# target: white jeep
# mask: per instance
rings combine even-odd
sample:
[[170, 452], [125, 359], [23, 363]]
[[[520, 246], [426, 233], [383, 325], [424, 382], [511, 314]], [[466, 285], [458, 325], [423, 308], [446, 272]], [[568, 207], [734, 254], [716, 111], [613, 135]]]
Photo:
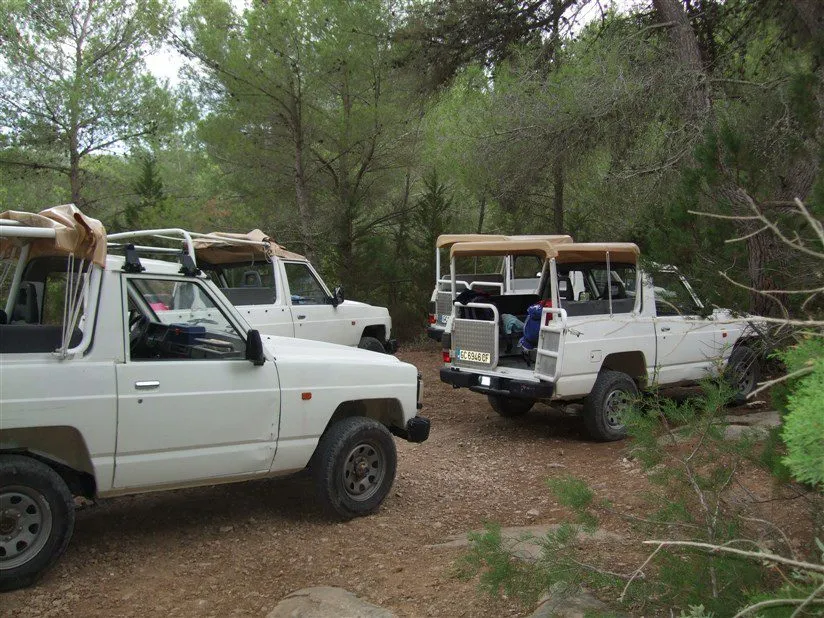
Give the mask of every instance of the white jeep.
[[0, 591], [27, 586], [65, 550], [73, 531], [75, 495], [90, 499], [270, 477], [310, 469], [320, 502], [334, 515], [347, 518], [376, 512], [391, 488], [397, 467], [393, 435], [418, 443], [428, 439], [430, 421], [418, 415], [422, 386], [416, 368], [391, 356], [320, 342], [258, 334], [207, 276], [199, 274], [187, 255], [182, 263], [145, 259], [130, 245], [123, 256], [107, 255], [104, 226], [68, 205], [33, 214], [8, 211], [0, 215], [0, 257], [6, 260], [1, 289], [9, 294], [0, 318]]
[[[505, 417], [524, 414], [538, 401], [584, 401], [583, 418], [589, 433], [597, 440], [615, 440], [626, 436], [620, 409], [644, 387], [696, 382], [727, 366], [741, 395], [749, 393], [757, 384], [759, 367], [756, 345], [760, 333], [751, 321], [734, 317], [726, 309], [707, 313], [684, 278], [671, 266], [645, 274], [638, 264], [639, 248], [631, 243], [584, 243], [556, 244], [543, 240], [459, 242], [451, 247], [453, 307], [442, 340], [445, 366], [440, 371], [441, 381], [487, 395], [492, 408]], [[538, 255], [544, 262], [542, 281], [535, 294], [483, 295], [458, 300], [454, 263], [458, 257]], [[528, 308], [543, 304], [528, 316]]]
[[[148, 237], [151, 241], [179, 239], [178, 251], [189, 254], [199, 268], [203, 269], [250, 324], [263, 334], [302, 338], [359, 347], [376, 352], [394, 353], [397, 349], [397, 340], [391, 338], [391, 318], [386, 308], [346, 299], [340, 286], [331, 292], [312, 265], [305, 257], [285, 249], [258, 229], [245, 234], [222, 233], [200, 234], [177, 229], [124, 232], [110, 235], [109, 240], [120, 244]], [[158, 246], [140, 248], [146, 251], [163, 251]]]

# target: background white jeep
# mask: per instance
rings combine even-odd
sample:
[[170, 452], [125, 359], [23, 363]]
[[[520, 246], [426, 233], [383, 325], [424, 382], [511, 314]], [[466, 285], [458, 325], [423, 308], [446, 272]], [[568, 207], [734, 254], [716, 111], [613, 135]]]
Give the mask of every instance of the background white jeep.
[[[265, 334], [316, 340], [363, 348], [371, 351], [393, 353], [397, 350], [397, 341], [391, 338], [391, 318], [386, 308], [346, 299], [341, 288], [330, 291], [310, 262], [303, 256], [285, 249], [259, 230], [243, 234], [222, 233], [198, 234], [176, 229], [127, 232], [109, 235], [109, 240], [120, 243], [140, 238], [179, 238], [183, 241], [182, 250], [190, 254], [198, 267], [204, 270], [250, 324]], [[145, 247], [158, 252], [158, 247]]]
[[[591, 437], [601, 440], [621, 439], [626, 433], [620, 410], [641, 388], [694, 382], [715, 374], [728, 365], [740, 395], [749, 393], [757, 384], [759, 367], [754, 345], [759, 335], [750, 322], [721, 309], [707, 313], [683, 277], [671, 266], [647, 274], [638, 266], [639, 248], [631, 243], [584, 243], [554, 244], [545, 240], [471, 241], [452, 245], [451, 258], [479, 256], [534, 255], [544, 260], [543, 276], [537, 293], [486, 296], [470, 302], [455, 302], [442, 339], [445, 367], [439, 372], [442, 381], [488, 395], [492, 407], [504, 417], [526, 413], [537, 401], [584, 400], [584, 420]], [[535, 341], [522, 346], [521, 333], [507, 335], [503, 327], [505, 313], [526, 323], [527, 308], [542, 301], [545, 305], [539, 315]], [[453, 275], [452, 298], [457, 297]]]

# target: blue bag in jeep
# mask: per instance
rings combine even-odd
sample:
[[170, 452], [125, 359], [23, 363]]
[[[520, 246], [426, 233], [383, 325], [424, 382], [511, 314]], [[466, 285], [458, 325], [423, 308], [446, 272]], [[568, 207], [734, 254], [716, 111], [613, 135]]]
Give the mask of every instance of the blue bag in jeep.
[[532, 350], [537, 346], [540, 333], [541, 319], [544, 307], [552, 307], [551, 301], [541, 301], [528, 307], [527, 312], [527, 317], [524, 323], [523, 336], [519, 341], [519, 345], [525, 350]]

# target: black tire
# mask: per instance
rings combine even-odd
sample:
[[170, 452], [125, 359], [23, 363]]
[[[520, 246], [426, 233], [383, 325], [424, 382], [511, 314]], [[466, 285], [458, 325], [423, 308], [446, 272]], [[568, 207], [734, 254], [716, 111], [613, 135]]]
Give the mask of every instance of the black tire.
[[601, 370], [590, 394], [585, 398], [582, 417], [586, 428], [591, 438], [600, 441], [615, 441], [625, 438], [627, 433], [626, 428], [621, 417], [620, 408], [626, 400], [635, 398], [639, 395], [637, 386], [630, 376], [619, 371]]
[[755, 389], [760, 377], [760, 364], [758, 355], [750, 348], [743, 345], [734, 349], [727, 364], [725, 375], [735, 392], [730, 403], [734, 405], [739, 405], [745, 402], [747, 395]]
[[367, 336], [363, 336], [360, 340], [358, 347], [362, 349], [380, 353], [386, 353], [383, 344], [377, 339], [373, 337]]
[[8, 591], [26, 587], [34, 583], [41, 573], [54, 563], [65, 550], [73, 533], [75, 514], [73, 498], [64, 481], [52, 468], [30, 457], [15, 455], [0, 455], [0, 591]]
[[489, 394], [488, 400], [491, 407], [500, 415], [508, 418], [522, 416], [531, 410], [535, 403], [534, 400], [516, 398]]
[[324, 434], [319, 443], [311, 466], [319, 498], [325, 509], [336, 516], [346, 519], [367, 515], [376, 512], [389, 492], [394, 481], [397, 463], [397, 455], [394, 440], [386, 427], [372, 419], [364, 417], [350, 417], [337, 422]]

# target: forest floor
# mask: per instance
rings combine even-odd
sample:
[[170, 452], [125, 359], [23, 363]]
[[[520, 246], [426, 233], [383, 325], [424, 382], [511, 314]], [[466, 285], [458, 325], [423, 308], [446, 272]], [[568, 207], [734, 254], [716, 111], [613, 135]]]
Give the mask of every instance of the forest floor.
[[[106, 501], [78, 512], [74, 537], [65, 555], [34, 587], [0, 596], [0, 616], [34, 616], [265, 615], [288, 593], [307, 586], [337, 586], [404, 616], [516, 616], [530, 613], [512, 599], [487, 597], [478, 591], [476, 579], [462, 580], [455, 566], [465, 548], [436, 546], [456, 535], [483, 528], [485, 522], [499, 522], [503, 527], [559, 523], [569, 515], [552, 497], [544, 482], [550, 477], [572, 473], [588, 481], [598, 497], [610, 500], [616, 511], [643, 516], [648, 479], [629, 453], [630, 442], [594, 443], [586, 438], [581, 421], [542, 404], [520, 419], [504, 419], [493, 412], [484, 396], [446, 386], [438, 380], [439, 348], [434, 344], [421, 349], [399, 352], [398, 357], [416, 365], [424, 376], [424, 414], [432, 419], [431, 439], [419, 446], [398, 440], [398, 475], [390, 495], [377, 515], [344, 523], [330, 522], [315, 504], [309, 479], [296, 477], [142, 495]], [[588, 561], [628, 574], [644, 560], [645, 549], [625, 518], [616, 515], [602, 521], [603, 528], [622, 537], [588, 546]], [[771, 493], [769, 480], [752, 471], [748, 490], [765, 497]], [[788, 517], [800, 528], [788, 531], [804, 537], [804, 518]]]

